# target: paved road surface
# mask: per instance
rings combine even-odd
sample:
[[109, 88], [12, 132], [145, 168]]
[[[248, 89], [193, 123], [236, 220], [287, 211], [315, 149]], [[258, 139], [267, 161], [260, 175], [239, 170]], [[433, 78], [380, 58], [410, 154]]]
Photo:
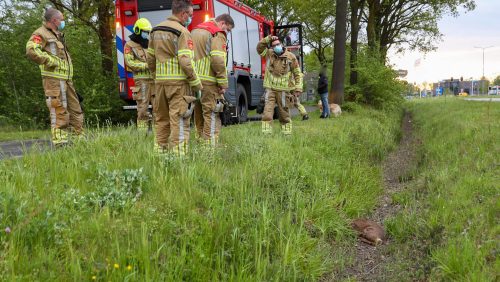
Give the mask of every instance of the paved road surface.
[[35, 140], [12, 141], [4, 142], [0, 142], [0, 160], [7, 158], [18, 157], [22, 156], [25, 152], [30, 150], [34, 148], [41, 148], [42, 150], [46, 150], [50, 148], [50, 141], [41, 139], [33, 139]]

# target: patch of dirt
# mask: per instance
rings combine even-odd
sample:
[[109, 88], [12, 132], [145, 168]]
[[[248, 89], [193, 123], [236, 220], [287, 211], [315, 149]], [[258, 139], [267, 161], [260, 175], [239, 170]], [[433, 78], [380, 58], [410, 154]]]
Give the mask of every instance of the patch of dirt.
[[[375, 221], [384, 226], [384, 221], [395, 215], [402, 208], [397, 204], [392, 202], [392, 195], [405, 189], [409, 183], [409, 173], [415, 165], [416, 159], [416, 149], [420, 142], [414, 137], [413, 132], [412, 116], [409, 112], [405, 112], [402, 122], [402, 137], [399, 145], [397, 149], [390, 153], [383, 163], [384, 193], [380, 198], [377, 206], [369, 219]], [[397, 259], [392, 257], [390, 248], [391, 242], [390, 237], [385, 244], [375, 247], [362, 242], [358, 239], [352, 251], [354, 255], [354, 261], [350, 264], [342, 271], [335, 274], [335, 281], [342, 280], [369, 281], [388, 281], [393, 280], [399, 275], [396, 273], [388, 273], [388, 265], [398, 263]]]

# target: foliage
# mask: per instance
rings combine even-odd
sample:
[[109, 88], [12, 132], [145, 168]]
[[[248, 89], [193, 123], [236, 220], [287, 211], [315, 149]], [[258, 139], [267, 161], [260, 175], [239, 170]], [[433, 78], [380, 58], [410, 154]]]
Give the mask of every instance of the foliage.
[[436, 49], [436, 43], [441, 39], [442, 35], [439, 31], [438, 22], [444, 14], [458, 15], [458, 8], [462, 7], [468, 11], [475, 9], [475, 0], [397, 0], [393, 1], [377, 0], [367, 0], [368, 7], [367, 26], [368, 43], [373, 50], [377, 49], [381, 55], [381, 59], [385, 60], [388, 50], [394, 47], [401, 51], [406, 48], [427, 52], [432, 51]]
[[325, 53], [328, 48], [332, 46], [333, 42], [335, 27], [335, 5], [334, 1], [328, 0], [319, 0], [311, 1], [293, 0], [292, 3], [294, 12], [290, 20], [294, 23], [303, 23], [304, 37], [304, 44], [312, 49], [312, 51], [317, 57], [321, 65], [326, 66], [330, 57]]
[[[280, 135], [278, 122], [273, 125], [277, 132], [270, 139], [260, 135], [260, 124], [252, 123], [224, 128], [221, 137], [223, 147], [210, 151], [201, 145], [192, 144], [190, 156], [183, 161], [169, 161], [166, 166], [158, 159], [150, 155], [153, 150], [153, 139], [130, 129], [109, 130], [103, 129], [89, 134], [96, 136], [93, 140], [49, 153], [33, 152], [22, 158], [0, 162], [0, 181], [5, 192], [0, 194], [0, 214], [13, 215], [0, 218], [0, 231], [10, 226], [11, 233], [0, 232], [0, 280], [45, 281], [91, 280], [94, 275], [98, 281], [219, 281], [269, 281], [318, 280], [325, 274], [342, 267], [352, 258], [343, 246], [355, 243], [355, 236], [349, 227], [350, 219], [370, 213], [381, 192], [381, 177], [380, 162], [393, 147], [399, 131], [399, 113], [385, 113], [361, 107], [354, 114], [344, 114], [333, 123], [320, 121], [306, 124], [294, 119], [294, 135], [288, 138]], [[110, 203], [121, 203], [121, 197], [114, 197], [99, 209], [80, 203], [81, 196], [99, 194], [101, 199], [112, 191], [135, 191], [126, 197], [128, 203], [115, 210]], [[137, 197], [138, 186], [143, 194], [134, 202], [129, 200]]]
[[498, 76], [493, 80], [492, 85], [500, 85], [500, 75]]
[[88, 180], [96, 187], [95, 191], [82, 195], [79, 190], [71, 189], [66, 193], [66, 199], [75, 209], [96, 208], [102, 208], [107, 207], [113, 211], [119, 212], [129, 207], [138, 201], [143, 193], [143, 186], [147, 179], [143, 172], [142, 168], [136, 170], [131, 169], [108, 171], [101, 167], [98, 171], [97, 179], [93, 180]]
[[346, 100], [362, 102], [373, 106], [377, 108], [391, 110], [400, 106], [403, 101], [402, 95], [405, 90], [405, 85], [401, 81], [397, 79], [397, 73], [391, 68], [387, 66], [379, 59], [379, 55], [373, 52], [368, 48], [362, 48], [358, 55], [358, 69], [359, 79], [358, 84], [349, 86], [346, 91]]

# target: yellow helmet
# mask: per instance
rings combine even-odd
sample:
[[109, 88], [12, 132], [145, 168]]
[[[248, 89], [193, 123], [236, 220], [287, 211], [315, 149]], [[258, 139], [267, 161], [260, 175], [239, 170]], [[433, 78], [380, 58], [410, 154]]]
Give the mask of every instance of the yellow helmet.
[[145, 18], [139, 18], [135, 23], [133, 29], [134, 33], [138, 35], [143, 31], [149, 32], [152, 30], [152, 26], [150, 22]]

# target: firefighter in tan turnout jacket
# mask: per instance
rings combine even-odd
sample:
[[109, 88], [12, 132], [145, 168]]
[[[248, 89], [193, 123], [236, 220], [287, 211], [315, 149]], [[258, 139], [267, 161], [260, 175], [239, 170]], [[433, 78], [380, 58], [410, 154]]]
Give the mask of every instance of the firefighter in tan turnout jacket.
[[[264, 88], [266, 89], [265, 98], [265, 105], [262, 120], [262, 132], [266, 134], [272, 133], [272, 121], [275, 104], [277, 104], [279, 109], [279, 118], [281, 125], [282, 133], [289, 136], [292, 132], [292, 125], [289, 111], [294, 102], [293, 95], [297, 96], [302, 93], [303, 85], [303, 80], [302, 75], [298, 61], [294, 55], [286, 50], [282, 45], [278, 37], [270, 35], [260, 41], [257, 46], [257, 52], [267, 60], [264, 82]], [[290, 81], [293, 77], [293, 83]]]
[[203, 138], [207, 144], [215, 145], [218, 141], [221, 125], [220, 113], [223, 109], [224, 94], [228, 86], [227, 70], [226, 65], [227, 50], [226, 46], [227, 42], [226, 36], [234, 27], [234, 22], [229, 14], [224, 14], [199, 25], [192, 30], [195, 54], [195, 63], [198, 74], [202, 82], [203, 87], [201, 99], [201, 103], [197, 101], [194, 114], [195, 124], [197, 130], [198, 136]]
[[56, 146], [64, 145], [68, 143], [68, 134], [71, 133], [79, 136], [83, 136], [83, 125], [84, 119], [79, 99], [77, 95], [72, 82], [73, 70], [72, 62], [65, 43], [64, 36], [61, 32], [65, 25], [63, 14], [59, 11], [50, 7], [45, 13], [43, 26], [34, 31], [26, 46], [26, 53], [29, 58], [40, 66], [43, 86], [45, 94], [47, 106], [50, 112], [51, 132], [52, 143]]
[[153, 106], [156, 131], [155, 150], [160, 156], [169, 153], [179, 157], [186, 155], [188, 148], [190, 132], [190, 119], [194, 106], [195, 97], [192, 93], [202, 90], [201, 82], [196, 73], [193, 60], [193, 43], [190, 33], [186, 28], [191, 22], [193, 14], [192, 2], [188, 0], [173, 0], [172, 5], [173, 15], [153, 29], [150, 36], [147, 60], [149, 69], [155, 78], [155, 97]]
[[146, 18], [142, 18], [137, 20], [133, 28], [133, 33], [130, 37], [130, 41], [127, 42], [124, 48], [125, 60], [127, 70], [133, 71], [135, 87], [132, 87], [133, 97], [137, 104], [137, 129], [146, 131], [150, 120], [150, 116], [148, 110], [149, 105], [153, 95], [154, 82], [148, 68], [147, 61], [147, 53], [149, 34], [152, 29], [151, 23]]

